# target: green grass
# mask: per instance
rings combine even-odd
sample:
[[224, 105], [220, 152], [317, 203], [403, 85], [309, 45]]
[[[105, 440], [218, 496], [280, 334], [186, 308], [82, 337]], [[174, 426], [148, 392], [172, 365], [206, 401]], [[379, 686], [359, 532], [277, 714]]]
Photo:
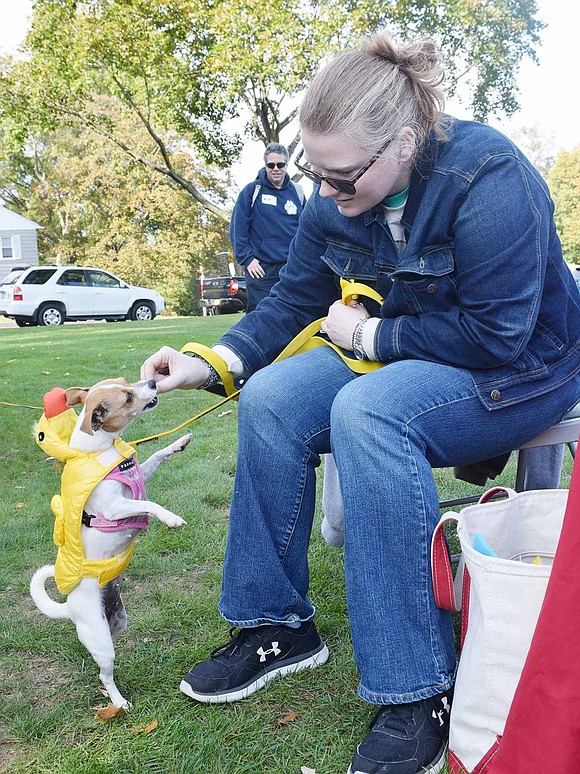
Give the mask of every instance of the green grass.
[[[135, 551], [124, 590], [130, 626], [117, 644], [116, 677], [121, 691], [133, 704], [132, 712], [105, 727], [93, 718], [96, 709], [107, 702], [100, 693], [97, 667], [77, 640], [71, 623], [46, 619], [36, 610], [28, 594], [29, 577], [38, 566], [53, 561], [51, 498], [59, 489], [59, 473], [34, 442], [31, 425], [41, 412], [0, 405], [0, 464], [3, 496], [0, 503], [0, 771], [28, 774], [172, 773], [229, 774], [300, 774], [302, 765], [322, 774], [345, 773], [356, 744], [364, 734], [372, 708], [356, 697], [357, 676], [352, 656], [344, 594], [342, 553], [325, 545], [319, 533], [319, 512], [311, 546], [311, 597], [318, 608], [317, 624], [332, 653], [327, 666], [276, 681], [248, 701], [222, 706], [195, 705], [177, 690], [183, 672], [227, 638], [227, 627], [216, 612], [236, 451], [236, 404], [229, 404], [192, 425], [193, 441], [183, 455], [178, 455], [149, 482], [149, 496], [187, 519], [184, 530], [169, 530], [155, 520]], [[142, 360], [164, 343], [179, 347], [190, 339], [211, 345], [238, 316], [157, 320], [152, 323], [82, 324], [53, 328], [1, 329], [0, 401], [40, 405], [43, 393], [54, 386], [89, 385], [102, 378], [121, 376], [136, 380]], [[216, 400], [208, 394], [177, 391], [162, 397], [158, 409], [132, 427], [126, 441], [171, 428]], [[444, 499], [468, 492], [468, 486], [455, 481], [448, 470], [435, 472]], [[133, 730], [155, 720], [159, 726], [149, 735]], [[140, 447], [143, 459], [168, 440]], [[277, 721], [290, 713], [298, 713], [294, 722], [280, 726]], [[509, 470], [501, 481], [511, 481]]]

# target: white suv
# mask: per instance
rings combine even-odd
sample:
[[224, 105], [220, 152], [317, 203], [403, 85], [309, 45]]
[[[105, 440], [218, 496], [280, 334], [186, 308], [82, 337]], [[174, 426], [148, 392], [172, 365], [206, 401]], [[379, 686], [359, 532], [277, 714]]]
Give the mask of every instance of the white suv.
[[111, 273], [94, 267], [68, 266], [35, 266], [20, 272], [12, 272], [0, 282], [0, 314], [15, 320], [18, 326], [35, 325], [61, 325], [67, 320], [103, 319], [108, 320], [151, 320], [163, 311], [165, 304], [163, 297], [154, 290], [129, 285]]

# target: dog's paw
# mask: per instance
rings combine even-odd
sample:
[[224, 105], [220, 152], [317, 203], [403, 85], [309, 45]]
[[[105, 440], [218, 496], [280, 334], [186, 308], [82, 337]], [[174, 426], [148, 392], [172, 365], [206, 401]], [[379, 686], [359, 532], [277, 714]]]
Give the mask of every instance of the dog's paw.
[[170, 514], [166, 516], [163, 520], [166, 525], [171, 528], [181, 527], [187, 524], [187, 523], [184, 519], [180, 517], [175, 514]]
[[177, 440], [171, 447], [173, 452], [179, 452], [184, 450], [190, 442], [192, 438], [192, 433], [188, 433]]

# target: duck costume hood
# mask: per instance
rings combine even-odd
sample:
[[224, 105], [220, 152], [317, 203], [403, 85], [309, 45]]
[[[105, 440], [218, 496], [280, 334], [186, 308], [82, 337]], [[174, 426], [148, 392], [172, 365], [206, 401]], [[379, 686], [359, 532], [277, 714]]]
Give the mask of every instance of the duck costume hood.
[[46, 454], [65, 463], [61, 478], [61, 493], [52, 498], [51, 507], [55, 517], [53, 539], [58, 549], [55, 565], [55, 579], [59, 591], [64, 594], [70, 593], [83, 577], [96, 577], [101, 588], [123, 572], [129, 563], [134, 547], [134, 540], [127, 549], [114, 557], [96, 560], [85, 559], [81, 531], [84, 505], [95, 486], [122, 462], [137, 455], [134, 447], [117, 438], [112, 449], [105, 452], [85, 452], [72, 448], [69, 443], [78, 418], [77, 413], [67, 405], [64, 388], [54, 388], [43, 397], [44, 413], [35, 428], [36, 441]]

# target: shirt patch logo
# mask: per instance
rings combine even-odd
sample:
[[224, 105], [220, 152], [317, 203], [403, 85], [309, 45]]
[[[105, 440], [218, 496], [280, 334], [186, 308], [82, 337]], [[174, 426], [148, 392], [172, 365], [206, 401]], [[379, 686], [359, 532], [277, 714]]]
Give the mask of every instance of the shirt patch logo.
[[284, 207], [288, 215], [296, 215], [298, 210], [296, 204], [291, 200], [287, 200]]
[[261, 199], [262, 203], [268, 205], [277, 206], [277, 197], [274, 195], [266, 194], [262, 194]]

